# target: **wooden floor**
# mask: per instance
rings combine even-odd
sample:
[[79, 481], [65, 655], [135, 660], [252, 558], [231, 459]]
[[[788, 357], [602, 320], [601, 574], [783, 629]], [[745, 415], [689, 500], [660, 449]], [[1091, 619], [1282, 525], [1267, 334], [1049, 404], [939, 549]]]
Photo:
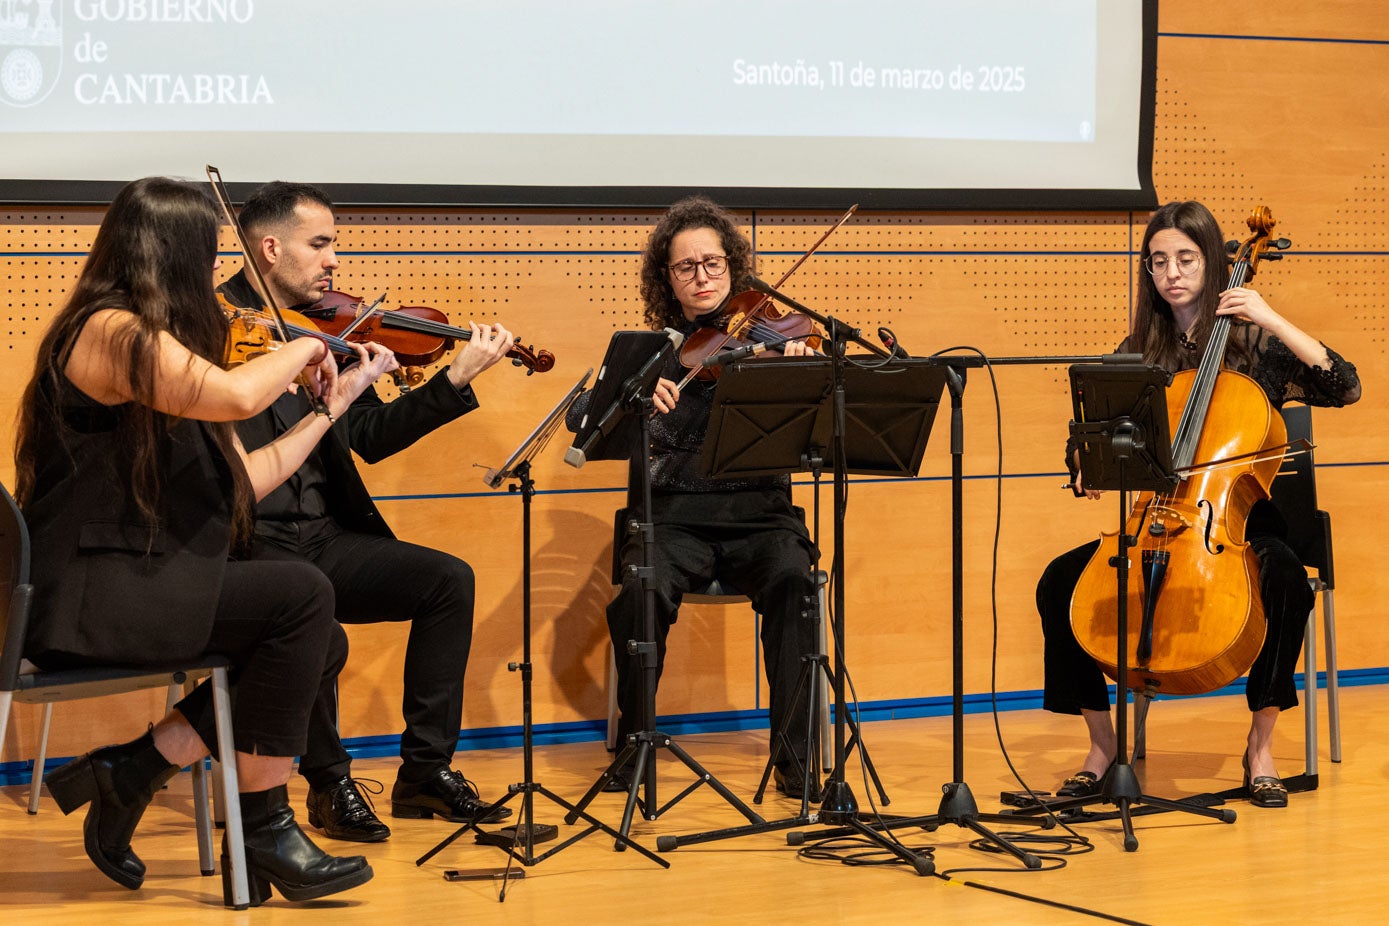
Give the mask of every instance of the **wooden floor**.
[[[151, 871], [141, 891], [124, 891], [101, 876], [83, 855], [80, 815], [65, 819], [47, 798], [36, 817], [24, 813], [25, 788], [0, 789], [0, 915], [5, 922], [129, 924], [207, 922], [275, 924], [344, 923], [676, 924], [699, 923], [1029, 923], [1266, 924], [1304, 922], [1385, 922], [1389, 917], [1384, 798], [1389, 750], [1379, 739], [1389, 728], [1389, 687], [1343, 690], [1345, 762], [1331, 765], [1322, 747], [1320, 790], [1293, 795], [1289, 809], [1268, 811], [1230, 800], [1239, 817], [1232, 825], [1174, 812], [1135, 818], [1139, 851], [1124, 852], [1118, 822], [1090, 821], [1074, 827], [1094, 848], [1028, 873], [1010, 859], [970, 848], [973, 833], [952, 823], [935, 831], [899, 830], [901, 840], [931, 853], [937, 874], [925, 878], [903, 868], [804, 858], [779, 831], [681, 848], [664, 854], [671, 866], [666, 871], [634, 852], [615, 853], [609, 838], [596, 833], [526, 871], [500, 904], [496, 881], [447, 882], [444, 869], [496, 869], [506, 860], [500, 850], [461, 839], [420, 869], [413, 861], [455, 829], [438, 821], [391, 820], [393, 838], [375, 847], [320, 841], [336, 851], [363, 851], [377, 873], [371, 883], [334, 899], [296, 906], [277, 898], [260, 909], [238, 913], [221, 908], [219, 879], [197, 876], [187, 774], [177, 777], [147, 814], [134, 843]], [[1165, 701], [1155, 707], [1149, 730], [1150, 757], [1138, 766], [1148, 793], [1176, 797], [1237, 786], [1246, 717], [1241, 697]], [[865, 737], [897, 814], [934, 813], [953, 770], [949, 718], [866, 724]], [[1078, 720], [1031, 711], [1001, 714], [1002, 735], [1014, 763], [1034, 788], [1051, 788], [1075, 766], [1083, 743]], [[680, 744], [739, 795], [749, 800], [760, 772], [761, 732], [687, 737]], [[965, 778], [984, 813], [997, 810], [999, 790], [1014, 788], [989, 715], [966, 717]], [[537, 748], [536, 778], [569, 801], [578, 799], [606, 762], [598, 743]], [[653, 822], [637, 821], [632, 835], [654, 850], [657, 836], [738, 825], [743, 819], [703, 787]], [[523, 776], [520, 750], [463, 753], [458, 763], [489, 797]], [[1275, 752], [1284, 775], [1302, 772], [1301, 711], [1285, 715]], [[683, 766], [665, 757], [659, 767], [664, 800], [687, 781]], [[606, 824], [619, 824], [621, 795], [602, 795], [592, 809]], [[364, 760], [355, 765], [357, 774], [392, 781], [392, 760]], [[795, 803], [770, 797], [761, 809], [769, 820], [793, 815]], [[857, 762], [850, 780], [865, 819], [872, 816]], [[560, 824], [561, 813], [542, 797], [536, 801], [536, 820]], [[302, 822], [303, 788], [298, 778], [290, 789]], [[989, 824], [1000, 832], [1038, 831], [1013, 824]], [[1029, 841], [1031, 851], [1045, 853], [1052, 845]], [[799, 829], [813, 839], [822, 826]]]

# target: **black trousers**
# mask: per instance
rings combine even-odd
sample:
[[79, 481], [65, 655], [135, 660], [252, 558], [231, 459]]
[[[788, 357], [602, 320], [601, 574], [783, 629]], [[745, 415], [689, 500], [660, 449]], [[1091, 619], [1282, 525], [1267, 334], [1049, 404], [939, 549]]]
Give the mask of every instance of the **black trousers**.
[[[1248, 673], [1246, 695], [1251, 712], [1274, 706], [1283, 711], [1299, 704], [1294, 677], [1304, 637], [1304, 630], [1314, 597], [1305, 568], [1285, 542], [1276, 534], [1251, 532], [1247, 537], [1260, 562], [1260, 592], [1267, 624], [1264, 644]], [[1079, 646], [1070, 623], [1070, 601], [1078, 579], [1099, 545], [1097, 540], [1059, 556], [1049, 564], [1037, 586], [1036, 598], [1044, 635], [1044, 709], [1057, 713], [1078, 714], [1083, 710], [1109, 710], [1109, 701], [1105, 677], [1096, 662]], [[1131, 582], [1142, 579], [1131, 574]]]
[[[461, 725], [464, 679], [472, 638], [475, 591], [474, 572], [466, 562], [437, 550], [378, 535], [333, 531], [296, 551], [262, 540], [264, 556], [309, 561], [325, 575], [335, 594], [335, 616], [340, 623], [408, 622], [401, 709], [405, 727], [401, 736], [399, 780], [416, 783], [451, 765]], [[337, 686], [329, 683], [318, 688], [309, 723], [307, 748], [300, 757], [300, 773], [316, 788], [349, 775], [351, 760], [343, 746], [337, 729]]]
[[[815, 652], [814, 598], [816, 591], [811, 572], [811, 546], [804, 528], [783, 495], [742, 494], [709, 501], [717, 507], [711, 511], [697, 498], [663, 509], [660, 498], [656, 503], [654, 583], [658, 681], [663, 669], [670, 627], [675, 621], [684, 593], [712, 578], [731, 583], [750, 599], [762, 617], [761, 638], [765, 670], [770, 690], [770, 722], [773, 736], [790, 716], [788, 741], [794, 753], [804, 761], [806, 693], [792, 703], [802, 655]], [[645, 639], [643, 590], [640, 581], [625, 571], [621, 589], [607, 609], [608, 627], [617, 658], [618, 744], [640, 729], [643, 694], [640, 658], [627, 653], [627, 641]], [[641, 562], [641, 538], [629, 538], [623, 545], [622, 564]], [[789, 767], [792, 758], [783, 755], [777, 764]]]
[[[234, 664], [230, 676], [235, 747], [238, 751], [269, 756], [297, 756], [305, 750], [311, 710], [321, 687], [331, 688], [347, 657], [347, 636], [333, 618], [334, 593], [323, 573], [306, 563], [248, 560], [227, 562], [220, 599], [206, 651], [227, 656]], [[218, 755], [210, 684], [204, 683], [175, 706], [187, 718], [214, 756]]]

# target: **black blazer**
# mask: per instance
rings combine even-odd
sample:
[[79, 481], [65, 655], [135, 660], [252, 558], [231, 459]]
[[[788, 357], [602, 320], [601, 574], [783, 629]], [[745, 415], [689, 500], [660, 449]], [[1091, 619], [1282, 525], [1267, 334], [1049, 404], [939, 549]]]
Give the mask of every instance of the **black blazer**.
[[[421, 386], [386, 404], [371, 387], [367, 389], [335, 423], [317, 449], [326, 475], [328, 513], [339, 525], [349, 530], [386, 536], [394, 536], [372, 500], [351, 457], [353, 450], [368, 463], [374, 463], [410, 446], [425, 435], [479, 407], [472, 388], [456, 389], [447, 378], [447, 370], [442, 370]], [[259, 448], [282, 433], [271, 408], [237, 426], [247, 450]], [[257, 306], [261, 303], [241, 271], [217, 288], [234, 304], [245, 307]], [[285, 417], [296, 420], [307, 412], [307, 403], [297, 397], [283, 397], [278, 403], [297, 403]]]
[[166, 663], [202, 655], [209, 638], [228, 553], [232, 488], [231, 471], [200, 422], [184, 420], [169, 429], [160, 449], [162, 480], [158, 524], [151, 524], [137, 510], [128, 492], [128, 463], [113, 430], [124, 406], [105, 407], [89, 401], [88, 407], [63, 410], [70, 428], [52, 420], [44, 422], [35, 491], [23, 510], [31, 535], [35, 608], [24, 653], [39, 666], [54, 667], [83, 661], [140, 664]]

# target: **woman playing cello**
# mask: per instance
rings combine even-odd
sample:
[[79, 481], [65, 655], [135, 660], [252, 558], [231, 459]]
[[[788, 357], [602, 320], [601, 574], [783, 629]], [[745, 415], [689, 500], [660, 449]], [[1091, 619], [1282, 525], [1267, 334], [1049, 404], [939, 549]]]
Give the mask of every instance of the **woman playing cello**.
[[[1230, 274], [1219, 226], [1204, 204], [1192, 201], [1168, 203], [1155, 212], [1146, 229], [1140, 251], [1143, 265], [1132, 332], [1118, 350], [1142, 354], [1144, 362], [1175, 372], [1197, 367], [1219, 315], [1233, 319], [1224, 356], [1225, 368], [1247, 375], [1261, 388], [1274, 408], [1293, 400], [1311, 405], [1337, 407], [1357, 402], [1362, 389], [1354, 366], [1280, 315], [1254, 290], [1240, 285], [1227, 289]], [[1271, 752], [1273, 728], [1279, 713], [1297, 704], [1294, 676], [1312, 596], [1305, 569], [1285, 541], [1286, 526], [1271, 501], [1256, 501], [1246, 522], [1246, 537], [1259, 562], [1259, 594], [1267, 624], [1263, 645], [1248, 674], [1246, 694], [1252, 717], [1243, 759], [1251, 802], [1263, 807], [1286, 807], [1288, 793], [1277, 773]], [[1104, 674], [1078, 642], [1071, 623], [1071, 595], [1100, 542], [1094, 541], [1052, 560], [1039, 582], [1036, 595], [1044, 634], [1044, 709], [1058, 713], [1083, 715], [1091, 744], [1081, 769], [1058, 789], [1059, 796], [1088, 796], [1100, 792], [1102, 776], [1115, 760], [1117, 745]], [[1080, 479], [1076, 446], [1067, 446], [1067, 460], [1076, 493], [1095, 500], [1101, 493], [1085, 488]]]

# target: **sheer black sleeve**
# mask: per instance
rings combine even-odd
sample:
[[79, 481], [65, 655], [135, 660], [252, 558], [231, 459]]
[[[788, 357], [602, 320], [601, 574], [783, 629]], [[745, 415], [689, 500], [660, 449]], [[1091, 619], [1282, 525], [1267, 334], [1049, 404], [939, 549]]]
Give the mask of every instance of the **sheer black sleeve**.
[[1361, 385], [1356, 368], [1335, 351], [1327, 347], [1330, 364], [1329, 368], [1309, 366], [1294, 354], [1281, 340], [1255, 325], [1247, 324], [1232, 328], [1231, 337], [1242, 337], [1248, 349], [1248, 359], [1236, 367], [1261, 385], [1274, 407], [1280, 407], [1290, 401], [1324, 407], [1342, 407], [1360, 399]]

